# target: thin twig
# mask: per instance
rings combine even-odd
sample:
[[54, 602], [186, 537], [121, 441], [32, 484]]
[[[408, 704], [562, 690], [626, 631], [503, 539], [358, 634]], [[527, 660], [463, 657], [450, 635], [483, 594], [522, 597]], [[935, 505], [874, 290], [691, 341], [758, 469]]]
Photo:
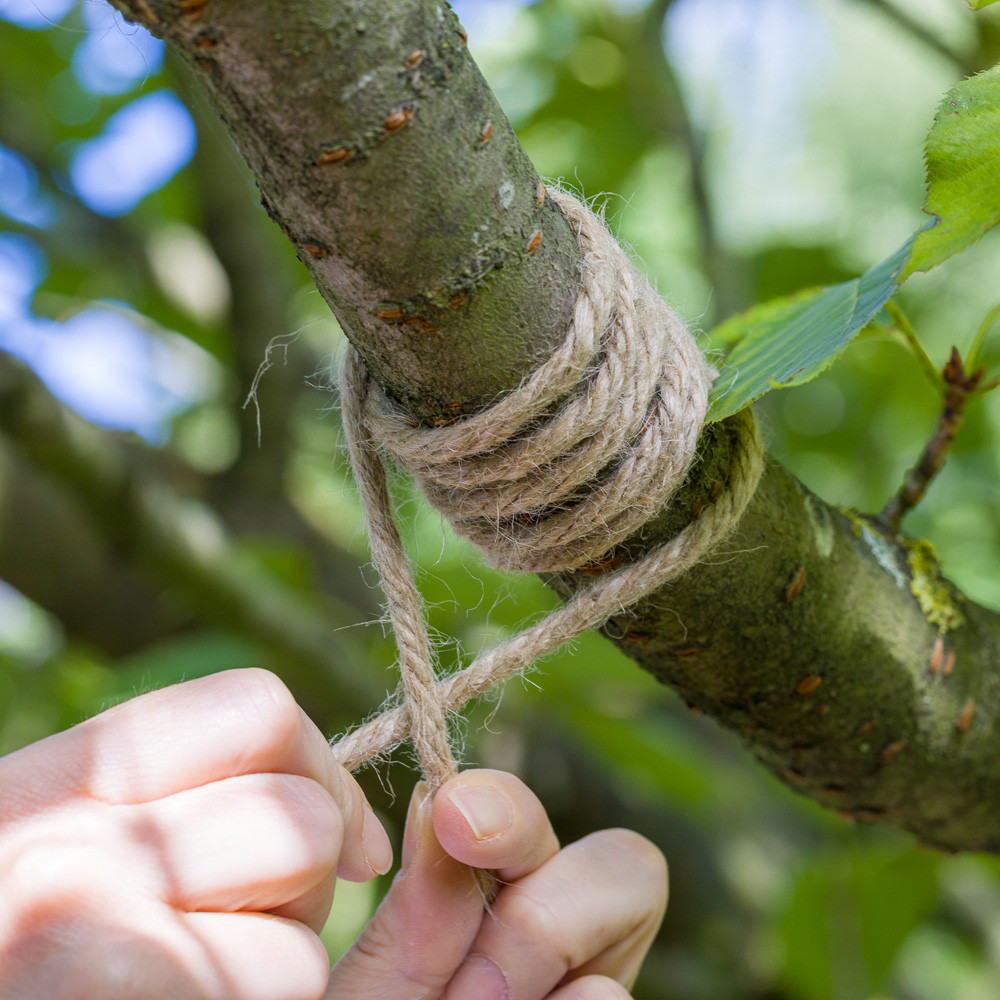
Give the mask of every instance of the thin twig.
[[653, 139], [659, 142], [679, 143], [687, 158], [689, 173], [689, 194], [698, 236], [700, 261], [713, 293], [713, 309], [716, 315], [724, 317], [735, 311], [741, 302], [737, 291], [738, 271], [720, 241], [706, 168], [706, 138], [692, 119], [686, 98], [674, 67], [667, 57], [663, 43], [666, 21], [674, 0], [655, 0], [647, 9], [630, 21], [634, 34], [629, 36], [638, 59], [629, 78], [635, 104]]
[[934, 387], [939, 390], [944, 389], [945, 385], [941, 375], [921, 344], [915, 330], [903, 311], [895, 301], [891, 300], [886, 303], [886, 310], [892, 319], [896, 328], [902, 335], [921, 368]]
[[967, 356], [967, 363], [969, 367], [975, 367], [990, 330], [1000, 317], [1000, 303], [997, 303], [986, 315], [977, 330]]
[[946, 388], [944, 409], [938, 419], [936, 430], [924, 448], [917, 465], [908, 471], [899, 490], [875, 519], [891, 535], [898, 531], [903, 517], [922, 499], [931, 481], [940, 470], [958, 431], [964, 421], [964, 411], [968, 397], [977, 389], [984, 375], [983, 368], [967, 374], [957, 348], [953, 347], [951, 355], [941, 374]]
[[954, 64], [967, 75], [974, 73], [978, 67], [970, 64], [970, 60], [944, 41], [940, 33], [931, 30], [901, 7], [886, 0], [868, 0], [869, 4], [881, 11], [886, 17], [923, 44]]

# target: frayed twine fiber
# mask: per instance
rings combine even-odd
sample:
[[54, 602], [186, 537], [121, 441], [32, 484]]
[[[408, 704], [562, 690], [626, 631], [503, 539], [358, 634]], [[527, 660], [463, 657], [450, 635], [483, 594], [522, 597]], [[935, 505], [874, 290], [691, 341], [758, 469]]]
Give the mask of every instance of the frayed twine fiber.
[[600, 558], [662, 510], [683, 481], [694, 460], [715, 370], [709, 366], [686, 327], [637, 271], [594, 213], [564, 191], [548, 191], [574, 229], [581, 247], [581, 288], [568, 334], [559, 350], [519, 387], [486, 410], [445, 427], [414, 426], [373, 381], [356, 350], [348, 348], [341, 380], [343, 416], [352, 464], [368, 522], [372, 555], [381, 575], [399, 651], [405, 704], [380, 715], [333, 745], [334, 755], [350, 771], [411, 737], [425, 778], [434, 789], [458, 770], [447, 734], [447, 714], [581, 633], [600, 624], [690, 568], [733, 529], [748, 504], [763, 470], [763, 449], [750, 410], [733, 419], [739, 435], [723, 493], [678, 535], [634, 562], [599, 577], [545, 619], [479, 657], [467, 668], [440, 681], [434, 673], [421, 602], [393, 515], [380, 448], [411, 473], [429, 502], [447, 518], [458, 534], [476, 544], [490, 564], [510, 571], [547, 572], [577, 569]]

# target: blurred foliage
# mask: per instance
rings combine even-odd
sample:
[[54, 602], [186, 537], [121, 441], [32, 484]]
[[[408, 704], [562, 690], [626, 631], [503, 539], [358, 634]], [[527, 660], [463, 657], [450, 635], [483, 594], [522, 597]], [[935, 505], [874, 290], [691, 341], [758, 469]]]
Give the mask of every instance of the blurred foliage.
[[[345, 686], [318, 651], [232, 616], [206, 576], [191, 579], [144, 561], [115, 509], [95, 517], [86, 483], [0, 425], [0, 610], [0, 751], [7, 752], [142, 690], [240, 664], [263, 664], [283, 676], [318, 724], [333, 734], [392, 686], [391, 657], [325, 374], [342, 336], [256, 201], [245, 169], [177, 66], [144, 53], [146, 71], [95, 92], [79, 49], [119, 28], [93, 26], [94, 4], [3, 2], [0, 36], [0, 260], [36, 261], [25, 301], [53, 347], [35, 366], [57, 392], [56, 361], [68, 356], [70, 388], [88, 379], [104, 397], [123, 384], [173, 388], [140, 439], [124, 420], [103, 433], [121, 461], [182, 501], [177, 526], [209, 550], [227, 540], [232, 566], [326, 623], [333, 659], [357, 678]], [[975, 13], [959, 0], [550, 0], [458, 3], [474, 52], [539, 169], [603, 200], [608, 219], [680, 312], [703, 329], [770, 297], [849, 279], [892, 252], [922, 221], [922, 144], [940, 96], [959, 79], [996, 61], [1000, 46], [998, 8]], [[793, 795], [749, 760], [737, 742], [702, 719], [592, 634], [468, 712], [462, 722], [468, 761], [517, 770], [539, 791], [565, 840], [604, 825], [630, 825], [658, 842], [670, 858], [673, 896], [667, 920], [635, 993], [646, 1000], [977, 1000], [1000, 996], [1000, 864], [993, 858], [935, 856], [889, 830], [853, 826]], [[827, 501], [874, 511], [889, 497], [932, 429], [939, 400], [883, 317], [820, 379], [766, 398], [760, 409], [772, 452]], [[933, 541], [951, 574], [973, 598], [1000, 607], [1000, 392], [974, 401], [946, 470], [906, 526]], [[543, 613], [555, 600], [537, 580], [504, 578], [486, 569], [397, 483], [443, 670]], [[137, 97], [166, 89], [190, 106], [199, 137], [191, 163], [118, 216], [92, 209], [71, 174], [76, 151]], [[909, 281], [899, 301], [938, 368], [953, 342], [965, 352], [1000, 294], [1000, 238], [995, 230], [962, 256]], [[125, 317], [155, 370], [125, 371], [120, 350], [68, 355], [73, 318], [93, 308]], [[398, 834], [413, 777], [405, 757], [364, 778], [375, 804]], [[340, 897], [326, 937], [332, 952], [344, 948], [381, 891], [352, 887]], [[0, 335], [11, 345], [24, 271], [0, 271]], [[995, 371], [1000, 363], [1000, 337], [985, 337], [979, 360]], [[270, 360], [250, 407], [243, 404], [264, 358]], [[22, 27], [13, 13], [54, 11]], [[83, 395], [72, 404], [93, 418]]]
[[[806, 289], [759, 304], [726, 319], [710, 333], [711, 345], [725, 354], [717, 363], [721, 373], [712, 391], [709, 420], [719, 420], [736, 413], [774, 389], [805, 384], [830, 367], [847, 345], [884, 307], [889, 311], [902, 339], [924, 365], [934, 385], [943, 383], [912, 327], [890, 299], [910, 273], [928, 271], [976, 242], [1000, 220], [1000, 146], [996, 139], [1000, 115], [1000, 65], [957, 83], [943, 96], [923, 149], [927, 166], [927, 196], [923, 209], [927, 218], [900, 249], [856, 279], [817, 289]], [[998, 306], [984, 318], [966, 356], [971, 373]], [[985, 392], [997, 387], [991, 379]]]

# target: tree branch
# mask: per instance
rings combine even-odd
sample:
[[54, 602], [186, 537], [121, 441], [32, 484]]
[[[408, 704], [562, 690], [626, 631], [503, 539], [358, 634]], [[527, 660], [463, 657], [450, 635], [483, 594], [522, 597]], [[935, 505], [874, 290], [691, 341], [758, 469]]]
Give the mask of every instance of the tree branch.
[[576, 242], [555, 204], [541, 196], [540, 181], [466, 49], [463, 32], [450, 8], [441, 1], [399, 0], [389, 5], [356, 0], [297, 5], [293, 13], [283, 5], [121, 0], [119, 10], [175, 45], [232, 135], [261, 188], [263, 206], [291, 240], [298, 255], [379, 381], [421, 418], [474, 410], [531, 373], [561, 339], [576, 296]]
[[[467, 55], [451, 11], [437, 0], [239, 4], [232, 0], [114, 0], [121, 10], [172, 42], [187, 59], [251, 165], [272, 215], [285, 226], [316, 282], [375, 375], [420, 417], [434, 416], [451, 399], [466, 409], [513, 385], [550, 350], [576, 293], [576, 251], [550, 201], [536, 199], [533, 172]], [[887, 538], [863, 518], [828, 507], [772, 462], [739, 528], [714, 557], [605, 627], [608, 634], [653, 674], [681, 691], [692, 707], [741, 732], [753, 752], [794, 787], [857, 818], [882, 818], [948, 847], [1000, 850], [1000, 777], [994, 763], [1000, 747], [1000, 616], [968, 602], [941, 577], [925, 546]], [[733, 429], [726, 422], [705, 428], [700, 461], [671, 507], [619, 549], [623, 561], [672, 536], [712, 500], [728, 472]], [[549, 583], [564, 594], [593, 579], [581, 573], [554, 576]], [[540, 233], [543, 254], [527, 252]]]
[[916, 465], [908, 471], [901, 487], [876, 518], [880, 527], [889, 534], [895, 534], [899, 529], [903, 517], [920, 502], [931, 482], [941, 469], [957, 433], [964, 422], [965, 407], [969, 396], [978, 389], [985, 372], [982, 368], [970, 373], [966, 372], [958, 349], [954, 347], [941, 375], [945, 391], [944, 406], [934, 433], [924, 448]]
[[124, 656], [191, 626], [194, 610], [163, 602], [160, 590], [132, 565], [112, 552], [93, 522], [65, 491], [57, 490], [0, 435], [0, 577], [57, 618], [69, 639], [99, 648], [114, 657]]
[[716, 316], [726, 317], [744, 305], [739, 286], [739, 269], [718, 237], [705, 161], [706, 155], [705, 141], [691, 117], [672, 65], [666, 57], [662, 41], [665, 21], [674, 0], [657, 0], [646, 9], [634, 15], [621, 17], [622, 25], [633, 33], [634, 39], [627, 50], [639, 54], [638, 65], [630, 66], [629, 81], [634, 103], [641, 109], [640, 120], [647, 122], [650, 133], [660, 142], [678, 142], [687, 156], [691, 199], [699, 243], [700, 261], [713, 292], [712, 310]]
[[932, 51], [949, 61], [965, 75], [971, 75], [980, 69], [979, 64], [963, 55], [947, 43], [943, 38], [905, 10], [889, 0], [866, 0], [870, 4], [898, 27]]

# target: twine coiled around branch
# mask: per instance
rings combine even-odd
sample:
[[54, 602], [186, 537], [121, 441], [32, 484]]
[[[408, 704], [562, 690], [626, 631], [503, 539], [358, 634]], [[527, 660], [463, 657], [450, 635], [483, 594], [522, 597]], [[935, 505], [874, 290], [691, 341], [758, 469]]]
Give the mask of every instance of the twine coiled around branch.
[[373, 558], [380, 571], [399, 651], [405, 701], [335, 743], [334, 755], [351, 771], [411, 736], [426, 780], [435, 788], [458, 770], [447, 736], [446, 714], [685, 572], [730, 532], [747, 506], [763, 469], [763, 449], [750, 411], [734, 418], [738, 434], [727, 482], [721, 495], [675, 538], [581, 590], [547, 618], [477, 658], [469, 667], [441, 681], [435, 676], [419, 594], [394, 520], [380, 447], [412, 474], [428, 501], [496, 567], [527, 572], [570, 571], [598, 560], [662, 510], [685, 478], [693, 462], [714, 375], [690, 333], [635, 268], [595, 214], [564, 191], [548, 192], [571, 224], [581, 248], [581, 289], [564, 343], [527, 381], [486, 410], [442, 428], [418, 427], [387, 398], [352, 347], [347, 350], [341, 382], [344, 425], [354, 472], [367, 518]]

